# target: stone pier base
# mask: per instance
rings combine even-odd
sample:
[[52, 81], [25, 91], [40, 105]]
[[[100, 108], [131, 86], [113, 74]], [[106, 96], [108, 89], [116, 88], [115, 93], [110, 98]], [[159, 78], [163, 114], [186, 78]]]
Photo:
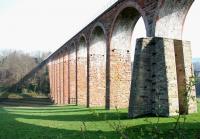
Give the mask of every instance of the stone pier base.
[[129, 105], [129, 117], [135, 117], [150, 114], [164, 116], [174, 116], [179, 114], [185, 114], [197, 112], [196, 93], [193, 85], [188, 92], [188, 85], [192, 79], [193, 74], [192, 61], [190, 42], [163, 38], [156, 38], [144, 38], [138, 39], [136, 45], [132, 76], [131, 91]]

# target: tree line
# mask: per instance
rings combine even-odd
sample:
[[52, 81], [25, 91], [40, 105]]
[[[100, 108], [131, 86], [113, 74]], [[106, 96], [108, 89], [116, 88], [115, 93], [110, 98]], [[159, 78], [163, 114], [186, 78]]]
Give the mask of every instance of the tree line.
[[[5, 87], [10, 88], [14, 85], [16, 84], [27, 74], [34, 68], [44, 60], [50, 55], [50, 52], [36, 52], [29, 54], [31, 53], [25, 53], [21, 51], [4, 50], [0, 52], [0, 85]], [[48, 73], [47, 66], [45, 66], [23, 85], [18, 91], [22, 91], [22, 89], [25, 89], [40, 92], [44, 93], [48, 93], [49, 92], [48, 79]]]

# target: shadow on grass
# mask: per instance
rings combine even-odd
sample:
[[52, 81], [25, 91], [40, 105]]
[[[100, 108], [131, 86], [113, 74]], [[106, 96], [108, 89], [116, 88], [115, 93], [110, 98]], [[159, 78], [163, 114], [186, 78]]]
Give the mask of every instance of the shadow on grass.
[[[71, 130], [69, 127], [65, 129], [63, 127], [59, 127], [63, 129], [48, 127], [48, 125], [41, 126], [28, 123], [19, 122], [17, 119], [20, 118], [28, 120], [32, 121], [32, 119], [40, 121], [41, 120], [64, 121], [79, 121], [79, 123], [82, 121], [88, 122], [103, 121], [105, 115], [107, 115], [106, 120], [118, 120], [119, 116], [116, 112], [109, 112], [105, 113], [103, 112], [98, 115], [88, 114], [92, 112], [88, 110], [87, 114], [79, 114], [73, 113], [70, 115], [62, 115], [44, 116], [40, 116], [17, 114], [11, 113], [4, 108], [0, 108], [0, 117], [1, 115], [0, 124], [0, 139], [12, 139], [10, 138], [19, 139], [80, 139], [85, 137], [85, 139], [97, 139], [101, 138], [106, 137], [106, 139], [120, 139], [122, 135], [114, 131], [110, 127], [110, 130], [106, 131], [98, 130], [92, 129], [94, 130], [86, 130], [85, 132], [81, 132], [81, 123], [76, 130]], [[175, 138], [173, 134], [177, 133], [178, 135], [178, 131], [176, 132], [172, 132], [173, 126], [176, 123], [170, 122], [168, 123], [159, 123], [156, 128], [151, 124], [142, 124], [126, 128], [124, 134], [128, 137], [132, 139], [136, 138], [144, 138], [148, 139], [153, 137], [153, 133], [159, 131], [163, 131], [159, 138], [163, 137], [163, 139], [170, 139]], [[184, 127], [181, 131], [184, 135], [185, 139], [198, 139], [200, 136], [200, 122], [193, 123], [187, 123], [182, 127]], [[120, 119], [127, 119], [127, 113], [120, 114]], [[108, 125], [109, 123], [104, 122]], [[104, 127], [102, 125], [102, 130]]]
[[[40, 116], [36, 115], [26, 115], [26, 112], [18, 112], [23, 114], [11, 114], [16, 117], [21, 117], [25, 119], [32, 119], [45, 120], [62, 121], [78, 121], [83, 122], [81, 121], [88, 122], [102, 121], [109, 120], [115, 120], [122, 119], [120, 120], [128, 119], [127, 114], [128, 113], [120, 113], [120, 115], [116, 112], [96, 112], [90, 111], [86, 109], [87, 110], [71, 111], [65, 111], [67, 112], [59, 115], [58, 114], [57, 112], [53, 112], [56, 114], [50, 115], [45, 115]], [[35, 111], [31, 112], [34, 114], [35, 113], [45, 113], [43, 112], [33, 112]], [[8, 111], [9, 113], [13, 111]], [[17, 112], [16, 110], [15, 112]], [[46, 113], [48, 113], [47, 111]]]
[[52, 102], [47, 98], [34, 98], [28, 97], [30, 98], [0, 98], [0, 107], [38, 107], [51, 106], [52, 104]]
[[[114, 111], [108, 111], [101, 109], [91, 109], [75, 106], [65, 106], [61, 107], [57, 106], [53, 106], [49, 107], [17, 108], [0, 108], [0, 139], [12, 139], [10, 138], [19, 139], [80, 139], [85, 137], [85, 139], [99, 139], [105, 137], [107, 137], [103, 139], [121, 139], [121, 135], [118, 131], [118, 133], [111, 127], [114, 122], [118, 123], [118, 119], [120, 119], [122, 123], [128, 120], [126, 112], [120, 112], [120, 114]], [[139, 118], [132, 120], [127, 121], [132, 122], [139, 125], [134, 126], [126, 128], [124, 128], [124, 134], [131, 139], [144, 138], [148, 139], [153, 137], [158, 131], [160, 134], [158, 138], [168, 139], [172, 139], [176, 137], [180, 134], [180, 139], [200, 139], [200, 121], [192, 122], [186, 122], [184, 126], [180, 126], [183, 128], [180, 130], [173, 131], [174, 122], [164, 121], [167, 123], [160, 123], [156, 126], [146, 122], [136, 122], [142, 120]], [[85, 132], [81, 132], [81, 127], [83, 127], [82, 121], [86, 123], [90, 130], [86, 130]], [[71, 126], [62, 126], [58, 124], [69, 124], [77, 121], [77, 124], [73, 124], [73, 131]], [[43, 124], [38, 125], [33, 121], [44, 122]], [[53, 122], [50, 125], [44, 120], [49, 120]], [[100, 126], [100, 130], [95, 126], [96, 122]], [[106, 123], [109, 129], [104, 130]], [[120, 125], [117, 124], [115, 128], [120, 128]], [[105, 119], [110, 121], [105, 123]], [[45, 114], [38, 115], [43, 112]], [[56, 124], [54, 129], [54, 124]]]
[[[83, 136], [83, 132], [81, 132], [81, 126], [75, 130], [65, 129], [61, 129], [48, 127], [48, 125], [41, 126], [20, 122], [15, 119], [19, 118], [23, 118], [26, 119], [30, 118], [29, 116], [13, 114], [6, 111], [5, 109], [1, 108], [0, 109], [0, 113], [1, 117], [0, 124], [0, 139], [12, 139], [10, 138], [19, 139], [80, 139], [84, 137], [94, 139], [101, 137], [99, 136], [104, 136], [110, 139], [112, 138], [117, 139], [119, 135], [114, 132], [115, 131], [110, 131], [104, 132], [99, 130], [97, 131], [85, 131]], [[43, 117], [34, 117], [33, 115], [33, 118], [38, 118], [38, 122], [39, 120], [39, 118], [43, 119], [41, 118]], [[56, 118], [51, 118], [47, 120], [51, 120]], [[74, 117], [75, 120], [78, 117]], [[71, 118], [67, 120], [71, 120], [73, 118]], [[57, 118], [61, 118], [63, 117], [59, 117]], [[73, 117], [73, 116], [74, 115], [70, 116]], [[82, 118], [81, 115], [80, 118]], [[48, 118], [43, 118], [46, 119]]]
[[[0, 139], [12, 139], [10, 138], [19, 139], [78, 139], [85, 138], [83, 137], [94, 139], [103, 136], [107, 138], [113, 138], [117, 139], [119, 135], [113, 131], [100, 131], [102, 130], [94, 131], [89, 131], [81, 132], [81, 128], [82, 126], [80, 123], [80, 127], [76, 129], [78, 130], [62, 129], [54, 128], [50, 127], [46, 127], [46, 125], [42, 126], [35, 125], [26, 123], [20, 122], [16, 120], [18, 118], [29, 119], [30, 117], [26, 115], [19, 115], [10, 113], [6, 110], [2, 108], [0, 108], [0, 113], [1, 117], [0, 124]], [[57, 120], [60, 118], [62, 122], [62, 120], [72, 120], [72, 118], [79, 120], [84, 117], [78, 117], [80, 118], [72, 116], [71, 117], [73, 118], [66, 117], [69, 119], [65, 119], [63, 115], [63, 117], [54, 118], [51, 117], [50, 120]], [[43, 118], [39, 116], [33, 116], [32, 118], [40, 120], [47, 119], [49, 118]], [[86, 118], [89, 115], [85, 115]]]

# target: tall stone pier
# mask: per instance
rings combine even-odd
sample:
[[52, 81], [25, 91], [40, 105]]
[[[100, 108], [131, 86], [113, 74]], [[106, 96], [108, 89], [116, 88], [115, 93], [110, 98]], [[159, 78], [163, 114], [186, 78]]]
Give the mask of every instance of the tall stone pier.
[[138, 39], [135, 51], [135, 56], [132, 75], [132, 79], [130, 99], [129, 106], [129, 117], [135, 117], [148, 114], [152, 114], [164, 116], [172, 116], [180, 114], [178, 113], [184, 114], [193, 113], [197, 111], [195, 95], [195, 88], [191, 83], [193, 80], [192, 60], [190, 42], [183, 41], [164, 38], [152, 37], [154, 38], [144, 38]]

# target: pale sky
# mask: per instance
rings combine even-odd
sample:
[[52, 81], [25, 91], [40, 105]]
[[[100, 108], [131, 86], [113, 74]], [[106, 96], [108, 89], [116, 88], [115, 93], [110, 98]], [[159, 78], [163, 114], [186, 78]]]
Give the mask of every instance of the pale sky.
[[[22, 50], [26, 52], [39, 51], [54, 51], [60, 47], [85, 26], [90, 22], [107, 7], [111, 3], [116, 0], [97, 0], [0, 0], [0, 50], [9, 49]], [[200, 57], [200, 49], [198, 43], [199, 38], [198, 36], [200, 29], [199, 30], [200, 20], [199, 16], [200, 10], [200, 0], [196, 0], [191, 9], [186, 20], [183, 37], [184, 40], [188, 40], [192, 42], [193, 57]], [[135, 29], [134, 38], [145, 37], [144, 25], [140, 19]]]

